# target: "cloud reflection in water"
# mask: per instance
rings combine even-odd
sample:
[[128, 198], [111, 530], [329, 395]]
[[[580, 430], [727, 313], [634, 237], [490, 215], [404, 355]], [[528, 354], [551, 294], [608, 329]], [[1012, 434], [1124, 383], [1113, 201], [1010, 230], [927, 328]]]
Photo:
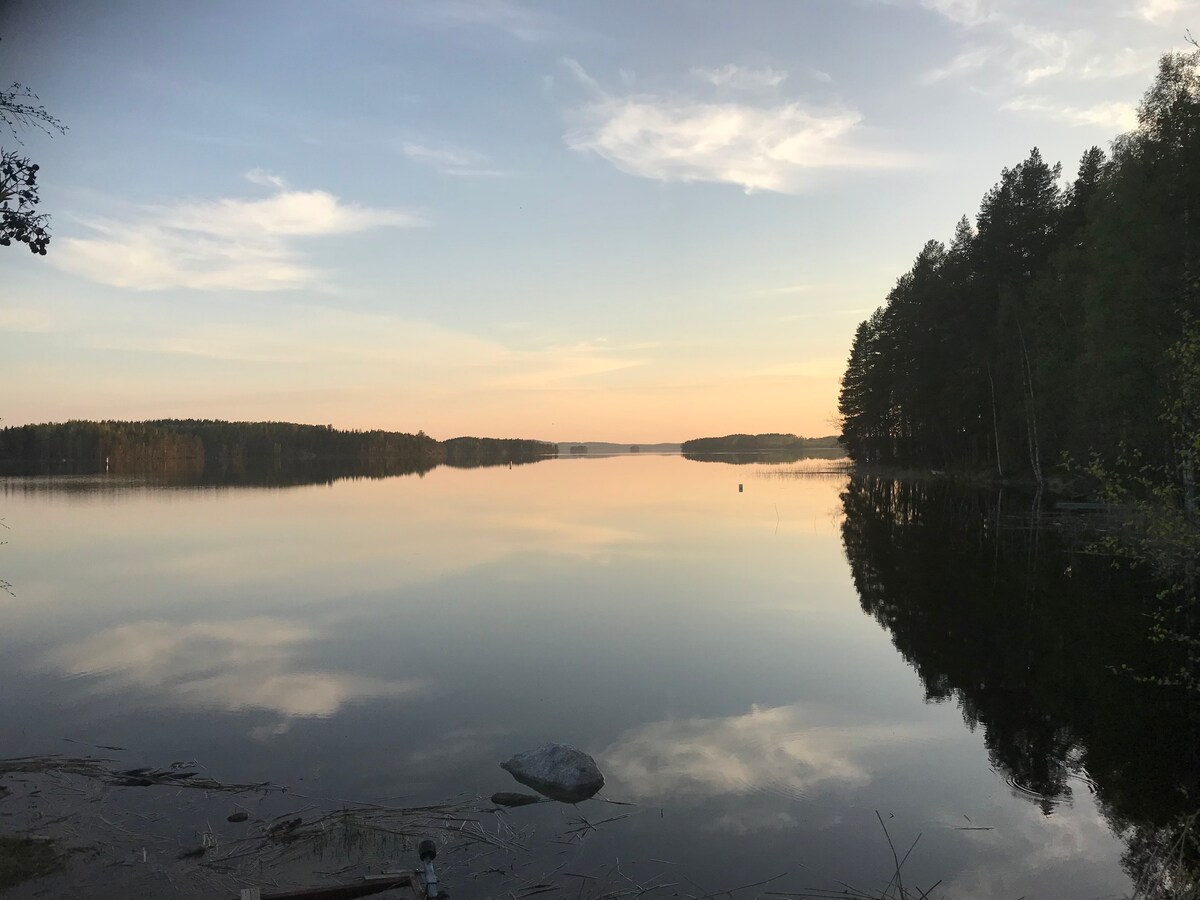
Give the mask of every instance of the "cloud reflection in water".
[[278, 619], [264, 617], [187, 623], [146, 621], [113, 627], [56, 648], [47, 655], [49, 665], [72, 676], [89, 676], [100, 693], [135, 689], [168, 706], [229, 711], [264, 710], [283, 718], [332, 716], [345, 705], [370, 698], [409, 696], [424, 687], [417, 679], [385, 680], [366, 676], [307, 668], [301, 658], [301, 649], [318, 635], [312, 627]]
[[826, 786], [863, 787], [871, 781], [871, 771], [865, 758], [873, 750], [898, 741], [912, 741], [918, 734], [913, 728], [889, 723], [823, 724], [819, 713], [800, 704], [767, 708], [754, 706], [747, 713], [730, 717], [669, 720], [647, 724], [626, 732], [602, 754], [608, 773], [636, 798], [643, 801], [667, 798], [701, 800], [719, 796], [765, 793], [797, 800], [814, 788]]

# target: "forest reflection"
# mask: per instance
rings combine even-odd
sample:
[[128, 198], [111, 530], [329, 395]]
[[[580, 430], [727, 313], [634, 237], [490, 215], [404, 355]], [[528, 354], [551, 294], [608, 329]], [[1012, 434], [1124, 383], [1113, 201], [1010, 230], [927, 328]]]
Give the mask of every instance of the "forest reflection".
[[854, 474], [843, 491], [843, 542], [863, 609], [890, 633], [894, 646], [920, 676], [928, 702], [957, 702], [968, 729], [981, 729], [990, 760], [1018, 794], [1032, 799], [1048, 817], [1077, 790], [1093, 790], [1108, 823], [1127, 845], [1122, 865], [1146, 896], [1179, 895], [1180, 879], [1196, 887], [1200, 874], [1200, 842], [1196, 834], [1200, 773], [1200, 709], [1187, 693], [1137, 681], [1121, 669], [1152, 674], [1157, 650], [1149, 640], [1146, 612], [1157, 589], [1148, 576], [1113, 567], [1111, 559], [1091, 552], [1088, 533], [1059, 522], [1049, 524], [1031, 519], [1029, 501], [1001, 492], [967, 490], [944, 482], [909, 482]]
[[[343, 480], [383, 479], [411, 475], [422, 476], [440, 466], [455, 468], [507, 467], [529, 465], [541, 461], [540, 457], [508, 460], [482, 461], [472, 458], [423, 463], [350, 459], [284, 460], [261, 457], [228, 461], [207, 461], [202, 458], [181, 457], [126, 465], [114, 464], [106, 471], [98, 471], [94, 465], [74, 465], [68, 462], [54, 465], [31, 463], [4, 465], [2, 474], [13, 476], [45, 476], [16, 480], [22, 491], [83, 492], [92, 493], [105, 490], [120, 491], [144, 487], [182, 488], [195, 487], [246, 487], [277, 488], [310, 485], [328, 485]], [[106, 486], [104, 476], [122, 476]]]

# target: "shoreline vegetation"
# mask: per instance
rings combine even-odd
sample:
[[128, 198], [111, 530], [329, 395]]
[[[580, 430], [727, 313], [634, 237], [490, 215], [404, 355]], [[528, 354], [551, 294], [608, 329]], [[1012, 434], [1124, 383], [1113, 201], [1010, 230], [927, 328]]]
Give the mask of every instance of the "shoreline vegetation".
[[845, 452], [837, 436], [810, 438], [801, 437], [794, 434], [765, 433], [756, 435], [744, 434], [732, 434], [719, 437], [706, 437], [685, 441], [681, 446], [681, 453], [686, 459], [703, 462], [720, 462], [738, 464], [793, 462], [808, 457], [832, 458], [845, 456]]
[[1062, 166], [1045, 162], [1036, 147], [985, 193], [973, 223], [963, 215], [948, 246], [930, 239], [875, 313], [857, 327], [839, 395], [843, 445], [857, 470], [897, 469], [949, 474], [966, 482], [1034, 486], [1036, 510], [1045, 489], [1091, 501], [1114, 519], [1093, 549], [1119, 565], [1150, 570], [1162, 586], [1143, 600], [1150, 636], [1175, 666], [1159, 682], [1200, 692], [1200, 497], [1196, 482], [1200, 456], [1200, 120], [1200, 44], [1193, 51], [1166, 53], [1137, 111], [1137, 128], [1114, 139], [1108, 154], [1094, 145], [1083, 154], [1075, 181], [1061, 187]]
[[839, 395], [843, 445], [855, 463], [993, 476], [996, 482], [1048, 485], [1053, 477], [1077, 490], [1103, 493], [1112, 482], [1172, 485], [1172, 499], [1195, 525], [1200, 519], [1195, 480], [1200, 444], [1200, 234], [1194, 223], [1200, 213], [1200, 50], [1163, 55], [1156, 79], [1141, 101], [1136, 129], [1115, 139], [1108, 154], [1094, 145], [1083, 154], [1075, 180], [1062, 187], [1062, 165], [1046, 163], [1036, 147], [985, 193], [974, 220], [960, 218], [949, 246], [930, 239], [875, 312], [857, 327]]
[[466, 468], [482, 466], [529, 463], [558, 455], [556, 444], [536, 440], [459, 437], [441, 441], [423, 433], [339, 430], [326, 426], [273, 422], [232, 422], [220, 420], [167, 419], [146, 421], [73, 421], [8, 427], [0, 430], [0, 467], [30, 473], [67, 470], [73, 474], [127, 474], [164, 469], [186, 474], [216, 474], [239, 475], [264, 469], [311, 468], [384, 475], [426, 471], [439, 465]]

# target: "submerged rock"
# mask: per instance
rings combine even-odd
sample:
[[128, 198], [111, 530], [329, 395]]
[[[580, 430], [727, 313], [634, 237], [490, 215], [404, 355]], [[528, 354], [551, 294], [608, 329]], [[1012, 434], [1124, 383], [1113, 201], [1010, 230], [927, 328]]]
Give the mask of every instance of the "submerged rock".
[[590, 755], [567, 745], [548, 743], [535, 750], [516, 755], [500, 765], [518, 781], [548, 798], [568, 803], [574, 803], [592, 797], [604, 784], [604, 778]]
[[493, 794], [490, 799], [492, 803], [500, 806], [511, 807], [516, 807], [544, 802], [543, 798], [529, 794], [514, 792], [499, 792]]

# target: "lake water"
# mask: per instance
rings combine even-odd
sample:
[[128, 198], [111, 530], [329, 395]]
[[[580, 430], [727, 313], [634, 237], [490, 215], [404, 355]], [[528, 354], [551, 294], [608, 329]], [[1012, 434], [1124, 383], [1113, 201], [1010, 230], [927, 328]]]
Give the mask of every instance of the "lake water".
[[[277, 487], [170, 484], [128, 477], [9, 478], [2, 483], [7, 545], [0, 548], [0, 574], [13, 588], [0, 598], [0, 756], [92, 752], [101, 744], [132, 766], [196, 759], [218, 780], [282, 783], [313, 797], [420, 803], [520, 789], [497, 763], [549, 740], [592, 752], [608, 780], [602, 796], [637, 806], [547, 804], [507, 812], [535, 865], [582, 871], [619, 859], [626, 874], [668, 870], [690, 895], [787, 875], [758, 890], [883, 889], [894, 866], [877, 810], [901, 854], [921, 835], [904, 868], [905, 882], [950, 898], [1124, 897], [1145, 865], [1147, 836], [1169, 829], [1197, 794], [1196, 715], [1174, 695], [1142, 687], [1113, 668], [1147, 657], [1127, 580], [1064, 550], [1062, 538], [1023, 526], [1024, 500], [828, 473], [830, 464], [737, 466], [665, 456], [549, 460], [536, 464]], [[451, 860], [444, 878], [456, 899], [484, 895]], [[576, 835], [579, 814], [591, 821], [629, 815]]]

